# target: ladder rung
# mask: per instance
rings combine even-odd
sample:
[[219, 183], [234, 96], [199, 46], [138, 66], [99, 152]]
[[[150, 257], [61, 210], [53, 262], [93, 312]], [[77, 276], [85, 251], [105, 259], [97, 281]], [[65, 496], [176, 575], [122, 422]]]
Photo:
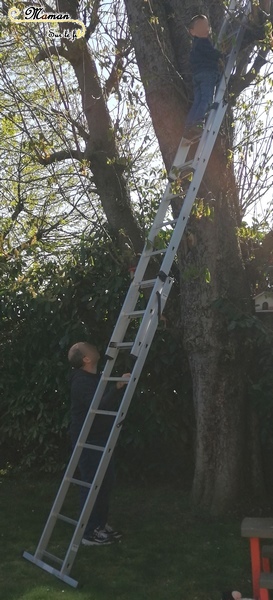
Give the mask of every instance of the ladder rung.
[[197, 140], [199, 136], [197, 135], [198, 136], [189, 137], [191, 138], [182, 137], [181, 144], [182, 147], [186, 147], [191, 145], [196, 142], [196, 138]]
[[179, 165], [174, 165], [171, 169], [168, 178], [172, 181], [176, 179], [178, 177], [185, 177], [190, 174], [193, 173], [194, 169], [193, 165], [193, 161], [189, 161]]
[[[36, 558], [35, 557], [35, 556], [25, 551], [22, 556], [27, 560], [39, 567], [48, 573], [54, 575], [66, 583], [70, 585], [74, 588], [76, 588], [78, 584], [78, 582], [67, 575], [63, 575], [61, 571], [56, 569], [49, 565], [45, 562]], [[56, 561], [57, 557], [55, 557]], [[63, 565], [63, 560], [62, 563]]]
[[56, 518], [60, 520], [68, 523], [75, 526], [77, 525], [77, 521], [59, 513], [60, 514], [56, 515]]
[[160, 228], [167, 226], [169, 226], [176, 225], [176, 224], [178, 220], [179, 219], [172, 219], [174, 220], [170, 220], [163, 222], [160, 226]]
[[154, 251], [150, 252], [150, 251], [145, 252], [144, 256], [149, 256], [149, 257], [157, 255], [166, 253], [167, 251], [167, 249], [165, 248], [163, 249]]
[[149, 280], [143, 280], [143, 281], [138, 283], [137, 285], [142, 289], [146, 288], [153, 287], [157, 280], [156, 279], [153, 279]]
[[187, 174], [191, 174], [194, 170], [194, 168], [191, 160], [190, 164], [186, 163], [174, 167], [174, 170], [178, 172], [175, 175], [175, 177], [182, 176], [180, 175], [186, 176]]
[[119, 382], [123, 382], [128, 383], [130, 379], [129, 378], [115, 377], [103, 377], [102, 379], [105, 381]]
[[137, 318], [143, 316], [145, 313], [144, 309], [139, 311], [135, 311], [126, 313], [123, 313], [123, 316], [125, 316], [129, 318]]
[[47, 551], [43, 551], [43, 556], [52, 560], [57, 563], [61, 565], [63, 564], [63, 560], [58, 557], [57, 557], [51, 553], [50, 553]]
[[87, 443], [78, 443], [78, 446], [81, 447], [86, 448], [91, 450], [95, 450], [103, 452], [105, 448], [102, 446], [95, 445]]
[[[167, 220], [162, 222], [157, 225], [155, 225], [155, 229], [161, 230], [164, 227], [171, 226], [175, 226], [178, 220], [179, 219], [174, 219], [170, 220]], [[179, 198], [182, 202], [183, 198], [180, 196], [172, 196], [172, 199]]]
[[191, 140], [183, 136], [181, 140], [179, 145], [179, 149], [184, 147], [190, 145], [190, 142]]
[[[170, 204], [172, 201], [177, 199], [182, 200], [185, 198], [185, 193], [181, 187], [180, 191], [176, 192], [174, 191], [170, 191], [166, 199]], [[174, 183], [174, 181], [172, 180], [168, 183]]]
[[109, 345], [110, 348], [125, 349], [131, 349], [133, 345], [133, 342], [111, 342]]
[[91, 412], [95, 414], [106, 416], [116, 416], [118, 414], [117, 411], [111, 411], [103, 410], [95, 409], [97, 410], [91, 409], [90, 413]]
[[93, 484], [86, 482], [82, 481], [75, 478], [69, 477], [67, 477], [66, 480], [77, 485], [79, 485], [85, 487], [91, 488], [91, 485]]

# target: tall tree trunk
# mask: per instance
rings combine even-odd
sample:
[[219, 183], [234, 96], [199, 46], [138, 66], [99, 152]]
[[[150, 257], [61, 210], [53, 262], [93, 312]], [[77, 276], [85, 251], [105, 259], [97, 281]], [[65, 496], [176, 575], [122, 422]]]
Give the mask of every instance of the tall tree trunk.
[[[142, 233], [134, 214], [124, 174], [124, 166], [120, 160], [110, 116], [106, 100], [89, 45], [83, 37], [72, 42], [67, 40], [63, 41], [63, 45], [57, 52], [71, 64], [78, 82], [81, 94], [83, 111], [87, 121], [89, 133], [89, 139], [86, 145], [84, 156], [89, 163], [93, 175], [93, 179], [110, 227], [119, 240], [120, 247], [124, 249], [124, 244], [129, 245], [135, 254], [141, 253], [143, 246], [143, 238]], [[79, 0], [58, 0], [57, 5], [60, 12], [69, 13], [72, 18], [79, 18], [78, 10], [79, 6]], [[45, 59], [49, 57], [48, 51], [41, 50], [36, 60]], [[67, 24], [63, 24], [62, 28], [67, 28]]]
[[244, 310], [249, 311], [249, 293], [235, 232], [235, 220], [231, 217], [227, 204], [228, 189], [221, 193], [221, 176], [214, 192], [215, 204], [213, 217], [192, 217], [190, 221], [190, 247], [180, 252], [182, 303], [182, 316], [184, 328], [184, 342], [188, 356], [193, 380], [194, 402], [196, 421], [196, 461], [193, 488], [193, 499], [196, 504], [207, 509], [213, 514], [224, 511], [232, 505], [250, 485], [245, 476], [249, 471], [246, 464], [245, 448], [247, 436], [246, 422], [247, 400], [246, 396], [247, 364], [243, 351], [243, 338], [236, 333], [227, 331], [227, 322], [214, 305], [216, 299], [224, 298]]
[[[235, 196], [234, 178], [227, 160], [227, 137], [218, 140], [198, 196], [204, 198], [215, 214], [206, 217], [200, 210], [198, 215], [191, 217], [188, 230], [190, 244], [184, 243], [179, 252], [181, 279], [182, 316], [185, 347], [187, 351], [192, 375], [196, 424], [196, 462], [192, 494], [195, 504], [215, 514], [225, 511], [251, 486], [251, 468], [246, 468], [247, 459], [245, 448], [247, 434], [246, 362], [241, 338], [235, 332], [228, 332], [226, 318], [214, 307], [214, 301], [222, 297], [244, 310], [250, 310], [250, 296], [236, 232], [238, 200]], [[195, 2], [173, 0], [154, 2], [144, 2], [140, 0], [125, 0], [137, 60], [155, 130], [167, 169], [169, 169], [181, 137], [184, 118], [188, 109], [186, 84], [188, 73], [187, 60], [189, 45], [185, 25], [196, 12], [208, 12], [209, 4], [213, 5], [213, 20], [218, 24], [223, 12], [220, 5], [215, 12], [215, 3]], [[175, 74], [176, 68], [180, 68], [180, 80]]]

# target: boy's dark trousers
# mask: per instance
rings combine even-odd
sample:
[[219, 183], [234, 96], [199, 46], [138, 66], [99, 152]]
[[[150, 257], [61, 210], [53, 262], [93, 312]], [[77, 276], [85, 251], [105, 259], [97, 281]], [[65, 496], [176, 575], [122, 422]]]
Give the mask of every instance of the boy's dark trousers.
[[184, 127], [188, 129], [203, 121], [210, 104], [213, 102], [215, 88], [219, 79], [219, 71], [202, 71], [193, 75], [194, 98], [192, 106], [187, 116]]
[[[115, 480], [114, 465], [113, 457], [109, 464], [91, 514], [85, 529], [85, 535], [90, 535], [97, 527], [104, 528], [108, 518], [110, 493], [112, 489]], [[79, 468], [81, 475], [81, 480], [92, 484], [92, 482], [97, 470], [98, 465], [101, 458], [101, 452], [93, 450], [83, 449], [79, 462]], [[82, 486], [80, 488], [80, 508], [81, 512], [85, 503], [89, 490], [90, 489]]]

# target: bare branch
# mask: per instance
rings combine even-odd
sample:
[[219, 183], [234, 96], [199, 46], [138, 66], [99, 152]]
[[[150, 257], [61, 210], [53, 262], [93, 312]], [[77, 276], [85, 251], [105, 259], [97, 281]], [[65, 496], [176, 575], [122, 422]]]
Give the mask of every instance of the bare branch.
[[95, 30], [99, 22], [99, 16], [98, 14], [99, 10], [102, 0], [94, 0], [94, 2], [90, 20], [90, 22], [86, 29], [85, 37], [86, 41], [88, 41]]
[[5, 252], [3, 252], [2, 257], [7, 261], [14, 256], [18, 256], [22, 251], [26, 250], [32, 246], [37, 242], [43, 242], [45, 236], [58, 228], [62, 221], [62, 219], [60, 219], [46, 229], [41, 228], [43, 227], [38, 228], [36, 233], [26, 240], [22, 242], [15, 247]]
[[20, 199], [17, 204], [15, 209], [11, 216], [11, 219], [14, 223], [18, 217], [20, 213], [21, 213], [24, 208], [24, 203], [22, 199]]
[[45, 166], [51, 164], [55, 162], [60, 162], [64, 160], [75, 159], [80, 161], [84, 159], [84, 153], [77, 150], [69, 150], [71, 151], [64, 150], [56, 152], [54, 152], [50, 155], [46, 157], [41, 156], [37, 152], [37, 156], [39, 163]]
[[114, 89], [118, 94], [119, 83], [124, 72], [126, 65], [123, 64], [123, 59], [127, 57], [131, 50], [131, 46], [127, 39], [118, 39], [116, 46], [116, 53], [115, 60], [113, 64], [111, 72], [107, 81], [106, 82], [104, 89], [107, 98]]
[[62, 117], [68, 122], [72, 124], [78, 131], [78, 132], [85, 141], [89, 141], [90, 137], [89, 133], [85, 130], [83, 126], [79, 124], [76, 120], [72, 118], [70, 114], [65, 114], [61, 111], [57, 110], [53, 108], [51, 109], [53, 113]]
[[54, 46], [49, 46], [51, 47], [41, 49], [35, 58], [35, 63], [37, 63], [43, 60], [50, 59], [52, 55], [53, 56], [62, 56], [62, 57], [67, 59], [68, 61], [69, 54], [63, 47], [59, 46], [58, 48]]
[[266, 57], [268, 53], [268, 49], [260, 52], [255, 59], [253, 64], [250, 70], [243, 76], [237, 77], [236, 74], [231, 82], [230, 91], [231, 96], [234, 96], [235, 100], [244, 89], [245, 89], [255, 80], [261, 69], [267, 62]]

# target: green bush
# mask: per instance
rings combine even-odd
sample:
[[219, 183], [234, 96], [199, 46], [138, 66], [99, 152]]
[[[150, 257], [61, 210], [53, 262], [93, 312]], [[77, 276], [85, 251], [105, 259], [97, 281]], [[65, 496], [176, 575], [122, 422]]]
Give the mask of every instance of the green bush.
[[[69, 419], [69, 371], [66, 352], [75, 341], [84, 340], [96, 343], [101, 350], [105, 350], [129, 284], [129, 274], [104, 241], [102, 245], [93, 240], [74, 252], [61, 266], [55, 261], [43, 262], [43, 266], [36, 262], [29, 270], [14, 261], [12, 268], [16, 270], [1, 289], [1, 333], [0, 352], [2, 371], [5, 375], [0, 386], [1, 410], [1, 468], [8, 464], [22, 468], [29, 467], [51, 472], [61, 469], [67, 461], [70, 452], [68, 431]], [[136, 473], [167, 472], [181, 464], [181, 453], [188, 453], [191, 447], [193, 422], [189, 371], [181, 348], [181, 340], [170, 331], [158, 329], [120, 439], [118, 457], [121, 470], [128, 475], [134, 467]], [[119, 357], [118, 365], [123, 372], [129, 369], [128, 358], [124, 355]]]

